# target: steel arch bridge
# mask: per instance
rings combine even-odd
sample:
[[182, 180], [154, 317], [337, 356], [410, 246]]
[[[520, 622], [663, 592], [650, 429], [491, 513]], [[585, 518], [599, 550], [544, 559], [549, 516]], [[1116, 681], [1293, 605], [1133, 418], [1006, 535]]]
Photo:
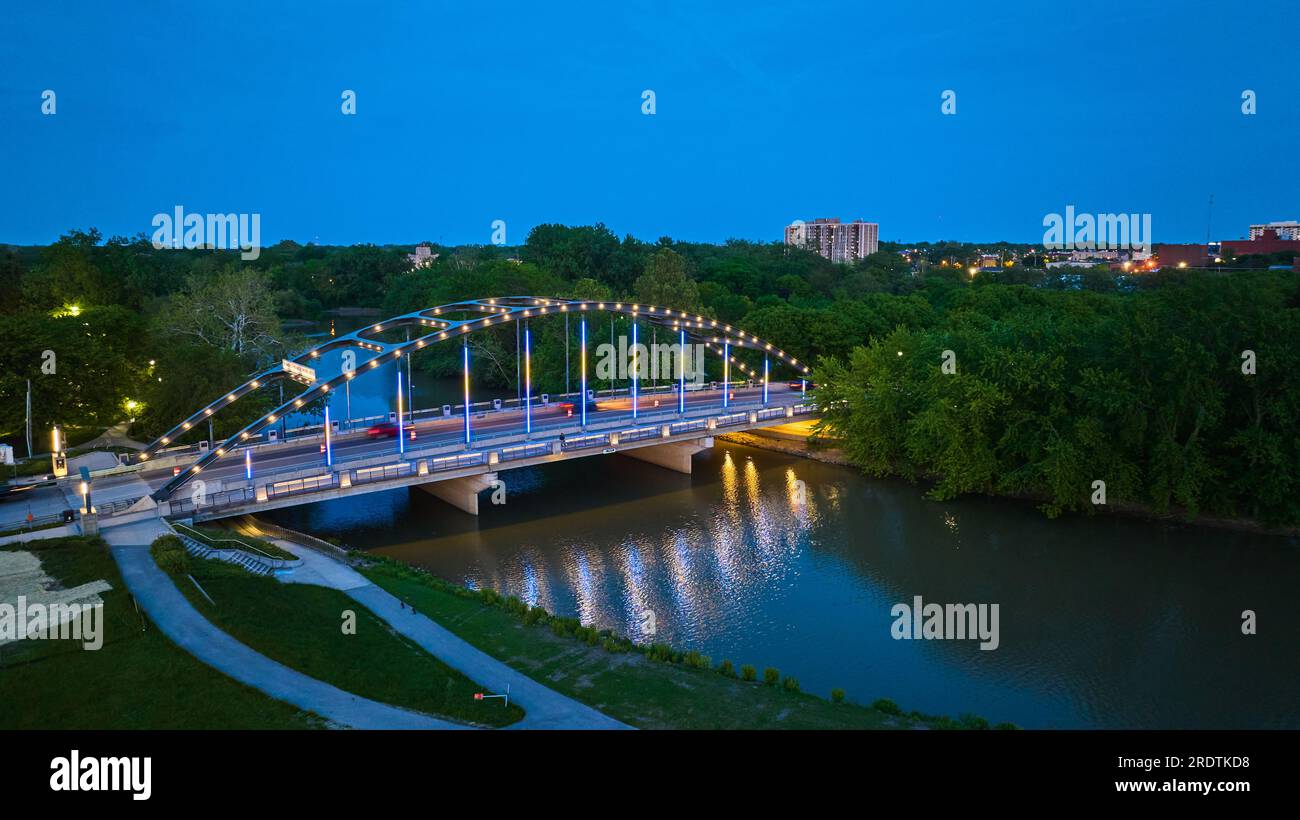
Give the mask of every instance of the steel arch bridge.
[[[325, 396], [331, 390], [388, 361], [400, 361], [402, 357], [435, 343], [470, 335], [506, 323], [548, 315], [599, 312], [629, 316], [656, 326], [684, 332], [687, 337], [710, 346], [717, 345], [760, 351], [794, 370], [801, 377], [806, 377], [810, 368], [774, 345], [728, 324], [687, 312], [664, 307], [615, 301], [573, 300], [525, 296], [465, 300], [399, 315], [329, 340], [287, 361], [297, 364], [309, 363], [327, 351], [356, 347], [376, 355], [328, 380], [316, 380], [296, 395], [244, 427], [182, 471], [152, 494], [155, 501], [164, 501], [207, 467], [287, 414]], [[294, 377], [281, 363], [273, 366], [196, 411], [149, 444], [137, 457], [144, 462], [200, 423], [267, 384]], [[380, 340], [372, 336], [396, 328], [414, 328], [428, 331], [417, 338], [397, 343]], [[753, 377], [751, 369], [730, 356], [730, 361]], [[474, 318], [446, 318], [467, 313], [480, 315]]]

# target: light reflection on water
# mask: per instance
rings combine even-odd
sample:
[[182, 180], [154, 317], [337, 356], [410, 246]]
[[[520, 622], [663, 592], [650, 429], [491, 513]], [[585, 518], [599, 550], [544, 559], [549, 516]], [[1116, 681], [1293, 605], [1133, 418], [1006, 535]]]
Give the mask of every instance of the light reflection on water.
[[[695, 476], [684, 476], [630, 459], [598, 457], [502, 473], [509, 503], [499, 508], [482, 499], [479, 519], [458, 512], [416, 489], [387, 492], [277, 512], [284, 523], [422, 566], [462, 584], [491, 587], [532, 604], [643, 640], [640, 628], [646, 609], [655, 613], [656, 640], [756, 667], [775, 666], [822, 695], [837, 685], [861, 702], [889, 696], [906, 708], [955, 715], [968, 712], [1030, 726], [1089, 727], [1300, 727], [1294, 689], [1300, 670], [1299, 611], [1284, 578], [1300, 577], [1297, 540], [1177, 527], [1110, 517], [1046, 519], [1029, 505], [984, 499], [931, 503], [911, 484], [872, 480], [844, 468], [718, 442], [716, 449], [695, 457]], [[999, 603], [1002, 646], [982, 653], [973, 641], [894, 641], [889, 608], [914, 596], [941, 603]], [[1240, 634], [1240, 612], [1249, 606], [1269, 625], [1249, 639]]]

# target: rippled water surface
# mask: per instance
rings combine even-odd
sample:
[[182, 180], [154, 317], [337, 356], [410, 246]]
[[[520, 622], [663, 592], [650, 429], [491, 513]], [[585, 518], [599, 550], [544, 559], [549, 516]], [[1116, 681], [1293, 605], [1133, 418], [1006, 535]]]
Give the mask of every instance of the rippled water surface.
[[[888, 696], [908, 709], [953, 715], [968, 712], [1029, 727], [1300, 727], [1299, 545], [1296, 540], [1105, 517], [1044, 518], [1032, 505], [988, 499], [934, 502], [909, 483], [867, 479], [854, 470], [722, 442], [696, 457], [692, 477], [619, 456], [601, 456], [503, 473], [508, 503], [494, 507], [483, 494], [479, 519], [459, 512], [419, 490], [398, 490], [280, 511], [278, 521], [418, 565], [463, 584], [488, 586], [597, 626], [639, 637], [647, 611], [653, 612], [657, 640], [759, 667], [774, 666], [823, 696], [837, 685], [858, 701]], [[918, 595], [926, 602], [999, 604], [1000, 647], [982, 652], [975, 641], [894, 640], [890, 607]], [[1247, 608], [1258, 613], [1258, 635], [1243, 636], [1240, 617]]]

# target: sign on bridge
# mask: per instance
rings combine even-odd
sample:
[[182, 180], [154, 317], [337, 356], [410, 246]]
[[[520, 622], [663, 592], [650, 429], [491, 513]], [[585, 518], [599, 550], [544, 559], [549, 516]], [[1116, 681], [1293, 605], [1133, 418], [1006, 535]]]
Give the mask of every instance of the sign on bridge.
[[282, 360], [282, 368], [286, 374], [295, 381], [310, 385], [316, 381], [316, 373], [314, 369], [298, 363], [287, 360]]

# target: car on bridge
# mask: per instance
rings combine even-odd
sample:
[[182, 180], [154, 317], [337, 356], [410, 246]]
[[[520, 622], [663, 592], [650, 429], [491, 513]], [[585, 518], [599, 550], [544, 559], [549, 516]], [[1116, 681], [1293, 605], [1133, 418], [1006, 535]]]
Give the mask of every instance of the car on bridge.
[[[394, 422], [380, 422], [368, 428], [366, 432], [368, 438], [372, 439], [389, 438], [396, 438], [399, 434], [399, 425]], [[412, 440], [416, 439], [416, 432], [414, 427], [409, 425], [404, 425], [409, 432], [408, 438]]]
[[[561, 410], [566, 417], [572, 417], [578, 409], [578, 402], [565, 401], [556, 403], [557, 408]], [[589, 399], [586, 403], [586, 409], [588, 414], [597, 413], [599, 408], [596, 401]]]

